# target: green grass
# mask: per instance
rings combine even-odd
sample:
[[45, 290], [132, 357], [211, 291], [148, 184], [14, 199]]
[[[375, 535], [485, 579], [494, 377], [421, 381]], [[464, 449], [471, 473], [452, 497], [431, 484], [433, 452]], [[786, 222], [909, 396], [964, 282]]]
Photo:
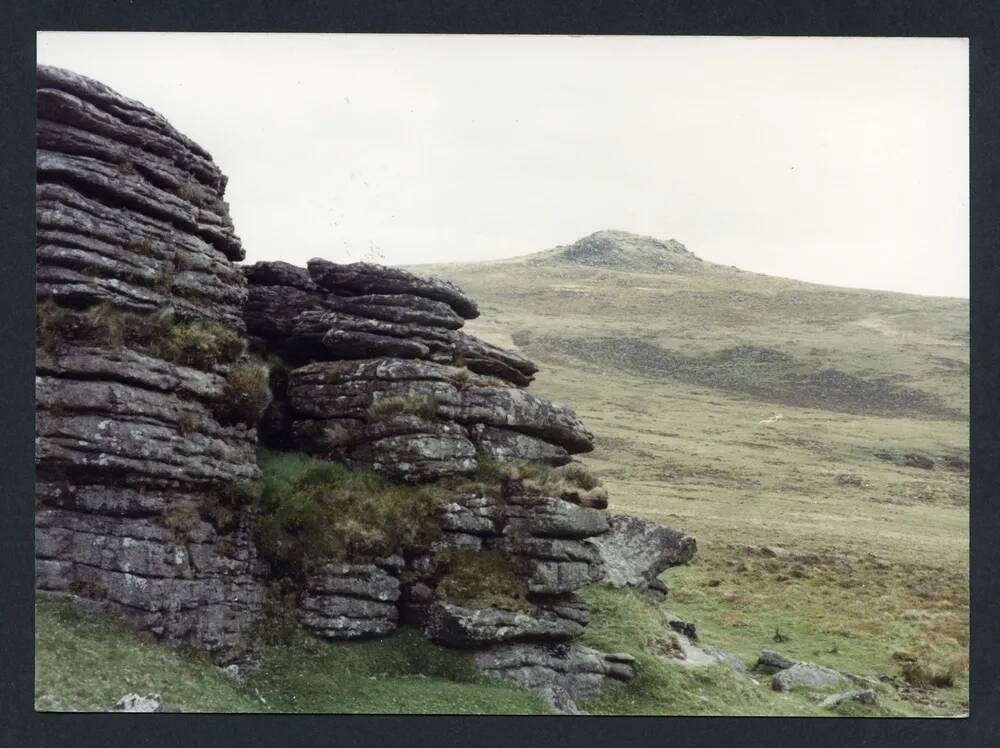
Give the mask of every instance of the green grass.
[[36, 606], [36, 655], [35, 709], [49, 711], [105, 711], [127, 692], [161, 693], [165, 711], [228, 712], [255, 712], [471, 714], [483, 713], [546, 714], [553, 712], [536, 694], [476, 674], [469, 653], [446, 650], [429, 643], [418, 632], [404, 631], [387, 640], [361, 643], [330, 644], [298, 632], [282, 644], [271, 644], [264, 649], [264, 669], [241, 684], [225, 676], [203, 652], [151, 643], [125, 626], [105, 616], [81, 614], [68, 603], [39, 601]]
[[447, 500], [447, 494], [430, 486], [411, 486], [391, 482], [373, 471], [350, 469], [339, 464], [312, 458], [304, 454], [262, 451], [259, 460], [263, 475], [255, 535], [262, 552], [280, 564], [293, 567], [310, 565], [325, 558], [353, 555], [383, 555], [429, 544], [440, 532], [439, 509]]
[[[845, 703], [832, 710], [821, 708], [818, 702], [832, 691], [798, 690], [786, 693], [772, 691], [769, 675], [751, 672], [750, 677], [739, 674], [724, 664], [693, 668], [667, 661], [661, 656], [668, 647], [669, 629], [664, 618], [667, 610], [676, 611], [678, 606], [651, 601], [632, 591], [617, 590], [605, 584], [596, 584], [581, 592], [590, 607], [592, 621], [583, 635], [582, 642], [606, 652], [627, 651], [637, 658], [636, 679], [597, 698], [581, 702], [581, 707], [595, 714], [699, 715], [814, 716], [924, 716], [939, 712], [931, 706], [917, 704], [903, 698], [890, 686], [878, 687], [878, 703], [874, 705]], [[752, 667], [761, 648], [779, 649], [792, 656], [860, 674], [872, 674], [864, 662], [849, 658], [832, 657], [801, 639], [796, 646], [776, 645], [771, 638], [773, 632], [760, 629], [737, 638], [720, 636], [714, 627], [698, 625], [701, 638], [736, 654]], [[802, 632], [793, 629], [793, 641]]]

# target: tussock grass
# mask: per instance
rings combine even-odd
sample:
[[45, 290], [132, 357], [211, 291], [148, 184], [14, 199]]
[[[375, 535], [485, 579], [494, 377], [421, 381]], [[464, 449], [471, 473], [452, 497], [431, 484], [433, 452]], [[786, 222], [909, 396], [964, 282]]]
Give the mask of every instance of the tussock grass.
[[527, 599], [528, 590], [524, 577], [507, 555], [500, 551], [474, 551], [462, 549], [448, 549], [437, 556], [444, 569], [444, 576], [436, 590], [440, 598], [460, 606], [490, 608], [529, 612], [536, 608]]
[[232, 367], [227, 374], [225, 384], [215, 403], [215, 413], [225, 423], [242, 423], [248, 426], [255, 426], [272, 399], [269, 383], [269, 371], [266, 366], [255, 363], [242, 363]]
[[449, 496], [433, 486], [411, 486], [392, 482], [372, 471], [351, 469], [339, 464], [315, 459], [302, 454], [263, 451], [259, 460], [263, 475], [255, 534], [261, 549], [276, 562], [291, 567], [307, 567], [324, 558], [358, 555], [381, 556], [404, 549], [427, 546], [440, 533], [439, 512]]
[[38, 306], [37, 321], [37, 333], [39, 344], [47, 350], [52, 350], [65, 343], [112, 347], [123, 346], [182, 365], [210, 371], [216, 365], [233, 363], [239, 359], [244, 349], [244, 341], [238, 334], [219, 324], [206, 322], [176, 323], [171, 309], [165, 309], [145, 316], [119, 310], [106, 303], [83, 311], [61, 307], [50, 300]]
[[416, 415], [426, 418], [434, 418], [440, 403], [437, 397], [429, 396], [414, 396], [381, 399], [372, 404], [367, 411], [369, 417], [374, 420], [390, 417], [394, 415]]

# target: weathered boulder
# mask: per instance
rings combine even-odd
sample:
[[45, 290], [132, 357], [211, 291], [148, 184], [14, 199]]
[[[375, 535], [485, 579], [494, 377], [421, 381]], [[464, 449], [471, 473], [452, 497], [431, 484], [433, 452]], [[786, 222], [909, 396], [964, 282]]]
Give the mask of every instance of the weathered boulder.
[[820, 708], [834, 708], [848, 701], [856, 701], [860, 703], [871, 705], [877, 703], [878, 698], [876, 692], [872, 689], [866, 689], [833, 694], [820, 702]]
[[626, 586], [647, 591], [657, 580], [658, 575], [671, 566], [687, 563], [695, 554], [697, 547], [695, 538], [643, 518], [629, 515], [610, 515], [608, 519], [609, 531], [591, 541], [596, 545], [603, 560], [607, 582], [619, 587]]
[[400, 596], [398, 573], [402, 566], [402, 558], [394, 557], [375, 562], [333, 561], [327, 563], [307, 575], [299, 601], [299, 618], [303, 626], [319, 636], [329, 639], [354, 639], [386, 636], [396, 629], [399, 613], [396, 603]]
[[144, 696], [136, 693], [129, 693], [122, 697], [110, 710], [111, 712], [134, 713], [154, 713], [163, 711], [162, 699], [160, 694], [150, 693]]
[[476, 662], [480, 669], [488, 675], [509, 680], [531, 689], [560, 688], [573, 700], [597, 696], [606, 686], [631, 680], [635, 676], [634, 657], [624, 653], [608, 654], [574, 643], [514, 643], [488, 648], [476, 655]]
[[797, 662], [792, 666], [778, 671], [772, 678], [772, 688], [777, 691], [787, 691], [802, 688], [824, 688], [845, 685], [849, 685], [851, 681], [842, 673], [813, 663], [803, 662]]

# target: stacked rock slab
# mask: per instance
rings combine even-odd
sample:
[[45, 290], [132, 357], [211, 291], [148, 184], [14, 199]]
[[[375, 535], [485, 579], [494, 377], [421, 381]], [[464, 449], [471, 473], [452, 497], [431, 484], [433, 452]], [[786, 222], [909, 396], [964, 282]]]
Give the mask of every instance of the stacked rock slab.
[[[605, 576], [599, 553], [591, 540], [609, 529], [604, 508], [582, 506], [562, 498], [528, 493], [522, 484], [513, 483], [500, 498], [472, 493], [445, 507], [442, 519], [443, 534], [431, 553], [411, 559], [403, 592], [403, 612], [408, 621], [419, 623], [431, 640], [446, 646], [477, 649], [476, 662], [484, 672], [538, 689], [556, 689], [570, 700], [595, 695], [609, 682], [627, 681], [634, 676], [633, 659], [627, 655], [606, 655], [573, 642], [582, 634], [590, 618], [587, 606], [573, 592]], [[509, 560], [520, 578], [526, 604], [515, 610], [491, 607], [471, 601], [456, 604], [447, 599], [446, 587], [448, 549], [500, 553]]]
[[[199, 509], [213, 492], [231, 483], [257, 480], [256, 429], [218, 417], [215, 405], [226, 384], [229, 365], [187, 366], [138, 346], [126, 334], [118, 339], [80, 341], [38, 340], [36, 388], [36, 530], [37, 588], [44, 594], [75, 597], [91, 608], [115, 610], [163, 639], [217, 649], [236, 644], [262, 604], [257, 557], [245, 522], [233, 521], [223, 530], [201, 519]], [[245, 280], [234, 263], [245, 256], [222, 197], [227, 180], [206, 151], [171, 126], [161, 115], [91, 79], [42, 65], [37, 70], [37, 300], [49, 307], [141, 318], [170, 315], [171, 324], [212, 324], [244, 336]]]
[[569, 463], [571, 454], [592, 450], [594, 439], [571, 411], [524, 391], [537, 369], [531, 361], [462, 333], [463, 320], [478, 316], [476, 305], [454, 286], [444, 281], [417, 277], [403, 270], [362, 263], [343, 265], [315, 259], [304, 269], [280, 262], [261, 262], [244, 269], [251, 286], [245, 316], [249, 333], [259, 339], [261, 348], [278, 353], [291, 368], [272, 383], [276, 398], [262, 422], [262, 436], [275, 447], [296, 448], [357, 467], [370, 467], [402, 481], [423, 482], [476, 470], [478, 452], [502, 460], [525, 460], [557, 465]]

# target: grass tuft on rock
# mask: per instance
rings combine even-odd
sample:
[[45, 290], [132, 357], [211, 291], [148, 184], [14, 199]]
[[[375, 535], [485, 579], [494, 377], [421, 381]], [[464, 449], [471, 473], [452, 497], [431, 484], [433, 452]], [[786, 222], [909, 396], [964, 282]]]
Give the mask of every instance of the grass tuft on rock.
[[269, 370], [265, 365], [247, 362], [236, 365], [228, 372], [224, 386], [216, 402], [216, 414], [224, 423], [240, 423], [254, 427], [273, 398], [269, 384]]
[[439, 553], [437, 557], [444, 571], [444, 577], [438, 585], [436, 591], [439, 598], [460, 606], [480, 608], [495, 608], [507, 610], [530, 612], [536, 607], [527, 600], [528, 591], [523, 572], [519, 571], [508, 555], [500, 551], [476, 551], [452, 548]]
[[368, 416], [374, 420], [390, 417], [396, 415], [417, 415], [427, 419], [435, 417], [440, 403], [437, 397], [413, 395], [412, 396], [381, 399], [372, 404], [368, 409]]
[[111, 347], [123, 346], [178, 364], [209, 371], [217, 365], [235, 363], [244, 351], [244, 341], [238, 334], [218, 323], [198, 321], [187, 323], [176, 323], [172, 309], [165, 309], [145, 315], [122, 311], [108, 304], [102, 304], [86, 310], [79, 310], [62, 307], [50, 300], [38, 306], [36, 326], [39, 345], [51, 352], [66, 343]]
[[439, 512], [449, 495], [436, 486], [415, 486], [393, 483], [373, 471], [353, 469], [297, 453], [264, 451], [258, 459], [264, 476], [256, 526], [257, 540], [262, 550], [275, 561], [292, 569], [307, 567], [324, 559], [351, 556], [382, 556], [405, 549], [425, 547], [440, 534]]

